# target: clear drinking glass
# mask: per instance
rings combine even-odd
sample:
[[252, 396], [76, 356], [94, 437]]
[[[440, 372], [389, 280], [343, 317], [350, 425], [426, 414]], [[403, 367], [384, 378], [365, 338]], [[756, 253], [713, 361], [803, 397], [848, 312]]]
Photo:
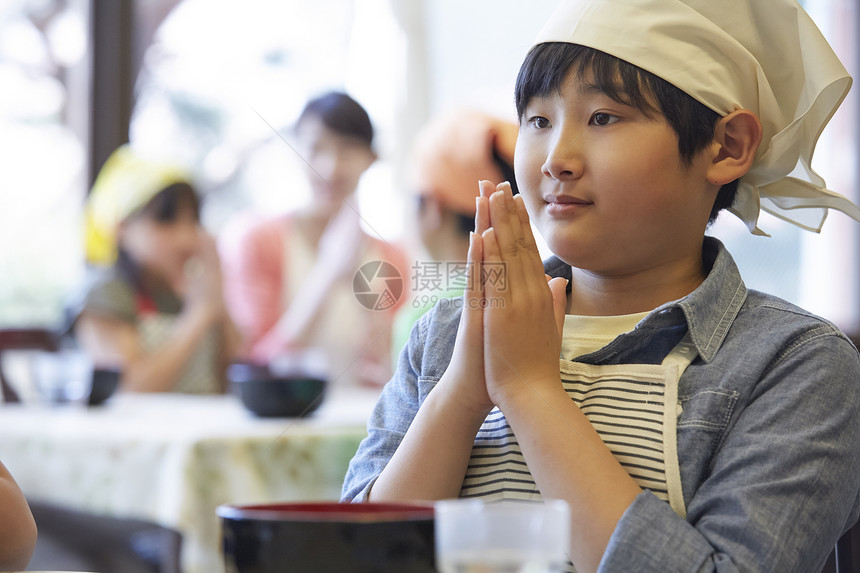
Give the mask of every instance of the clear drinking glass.
[[570, 510], [564, 500], [548, 500], [541, 502], [527, 502], [515, 501], [487, 502], [477, 499], [442, 500], [435, 503], [435, 535], [437, 568], [442, 573], [554, 573], [566, 570], [570, 527]]
[[77, 349], [62, 349], [57, 352], [38, 351], [32, 355], [31, 362], [34, 386], [41, 402], [50, 405], [70, 404], [75, 405], [83, 405], [87, 402], [92, 386], [93, 363], [87, 353]]

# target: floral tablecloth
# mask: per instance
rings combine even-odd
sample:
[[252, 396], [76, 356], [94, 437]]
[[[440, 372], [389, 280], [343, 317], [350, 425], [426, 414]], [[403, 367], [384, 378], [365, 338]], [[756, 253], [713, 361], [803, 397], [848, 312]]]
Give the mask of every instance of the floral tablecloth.
[[304, 419], [259, 419], [248, 412], [234, 396], [117, 395], [102, 407], [83, 409], [9, 405], [0, 406], [0, 457], [28, 497], [100, 514], [144, 519], [177, 529], [183, 534], [182, 562], [185, 573], [212, 573], [224, 570], [220, 542], [220, 525], [214, 509], [222, 503], [260, 503], [277, 501], [337, 499], [349, 461], [366, 432], [365, 423], [376, 397], [372, 392], [342, 390], [329, 396], [315, 413]]

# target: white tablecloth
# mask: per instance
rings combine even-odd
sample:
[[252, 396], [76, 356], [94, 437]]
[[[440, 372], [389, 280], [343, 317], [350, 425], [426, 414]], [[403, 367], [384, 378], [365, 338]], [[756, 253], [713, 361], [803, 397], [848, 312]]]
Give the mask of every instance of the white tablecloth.
[[377, 394], [372, 392], [340, 390], [327, 396], [321, 407], [306, 419], [260, 419], [249, 413], [234, 396], [192, 396], [171, 394], [117, 395], [105, 405], [87, 410], [13, 405], [0, 406], [0, 458], [29, 498], [58, 503], [69, 507], [104, 515], [141, 518], [177, 529], [183, 534], [182, 562], [185, 573], [213, 573], [223, 570], [220, 542], [220, 525], [214, 511], [222, 503], [260, 503], [277, 501], [337, 499], [348, 463], [366, 432], [365, 424]]

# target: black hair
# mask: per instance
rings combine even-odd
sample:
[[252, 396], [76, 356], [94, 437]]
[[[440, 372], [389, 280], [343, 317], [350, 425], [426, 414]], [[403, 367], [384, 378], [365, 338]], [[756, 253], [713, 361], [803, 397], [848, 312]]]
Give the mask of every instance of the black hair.
[[[139, 218], [145, 218], [166, 224], [176, 221], [182, 206], [190, 206], [195, 217], [199, 222], [200, 200], [192, 185], [186, 182], [177, 182], [166, 187], [160, 191], [146, 204], [131, 215], [128, 219]], [[139, 265], [134, 261], [122, 247], [118, 244], [117, 268], [138, 288], [142, 288], [140, 269]]]
[[[515, 102], [520, 122], [531, 99], [560, 91], [567, 76], [572, 71], [581, 79], [590, 71], [592, 75], [591, 81], [611, 99], [636, 108], [649, 117], [659, 114], [664, 116], [678, 137], [680, 159], [687, 165], [713, 141], [716, 125], [721, 116], [662, 78], [625, 61], [595, 49], [565, 42], [548, 42], [535, 45], [527, 55], [520, 69], [515, 86]], [[738, 179], [721, 186], [709, 218], [709, 224], [715, 220], [719, 212], [733, 204], [738, 186]]]
[[181, 206], [190, 206], [194, 214], [195, 218], [199, 219], [200, 201], [193, 187], [188, 182], [179, 182], [169, 185], [160, 191], [144, 206], [135, 213], [132, 217], [143, 216], [162, 223], [169, 223], [175, 221]]
[[371, 121], [367, 112], [358, 102], [348, 95], [342, 92], [331, 91], [314, 98], [307, 102], [295, 124], [296, 129], [308, 116], [318, 117], [326, 127], [341, 135], [356, 138], [370, 147], [373, 141], [374, 131]]

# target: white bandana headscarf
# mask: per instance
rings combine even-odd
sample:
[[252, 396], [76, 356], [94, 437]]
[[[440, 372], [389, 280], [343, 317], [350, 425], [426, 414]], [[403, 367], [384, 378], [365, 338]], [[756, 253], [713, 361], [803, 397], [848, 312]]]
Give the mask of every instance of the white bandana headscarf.
[[760, 209], [810, 231], [819, 232], [830, 208], [840, 210], [860, 222], [860, 209], [845, 197], [826, 189], [825, 181], [811, 168], [811, 160], [818, 137], [847, 93], [853, 81], [812, 20], [794, 0], [563, 0], [535, 42], [565, 42], [588, 46], [626, 61], [661, 77], [722, 116], [742, 108], [755, 112], [763, 126], [763, 138], [752, 169], [741, 179], [732, 212], [744, 221], [753, 234], [766, 235], [757, 225]]

